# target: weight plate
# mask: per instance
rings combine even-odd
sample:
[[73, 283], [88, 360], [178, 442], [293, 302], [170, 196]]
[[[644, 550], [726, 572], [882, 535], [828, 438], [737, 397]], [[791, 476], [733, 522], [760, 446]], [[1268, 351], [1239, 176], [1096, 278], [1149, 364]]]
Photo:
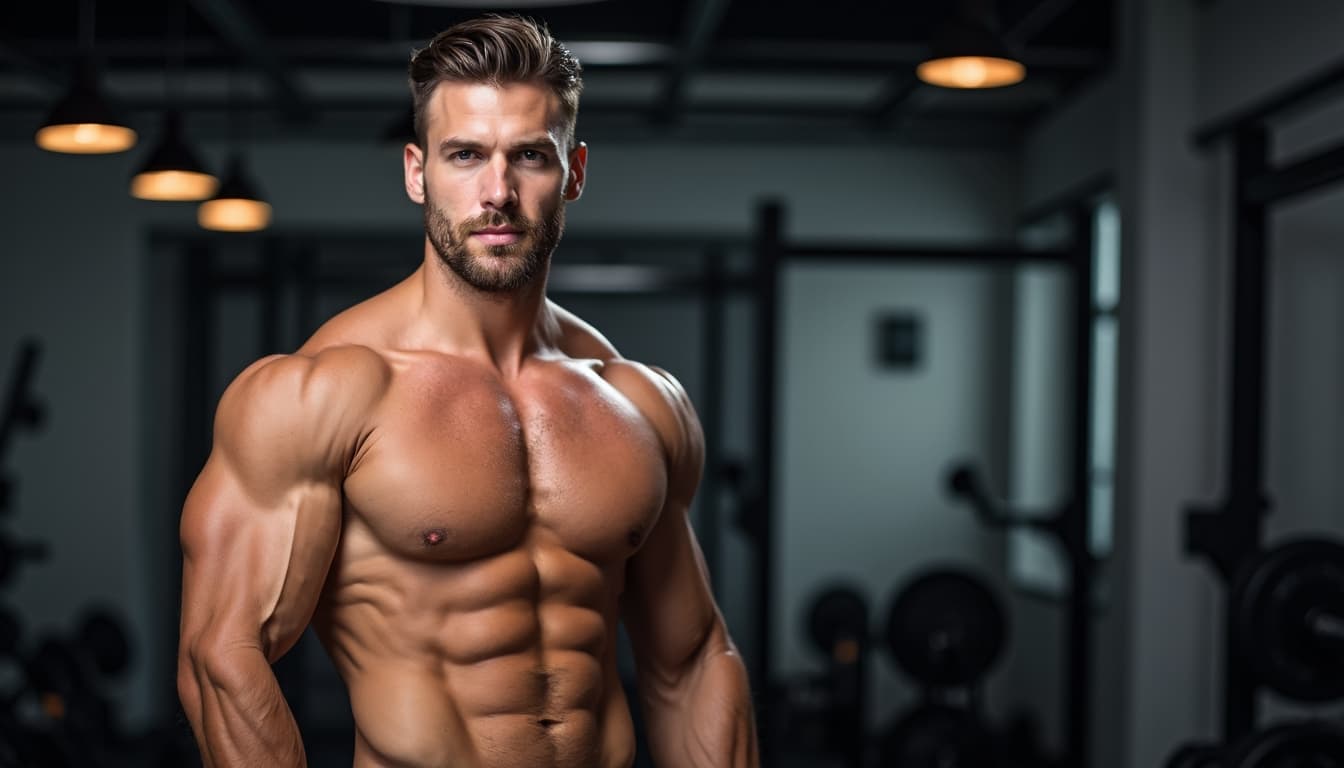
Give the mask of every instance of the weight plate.
[[1322, 722], [1310, 721], [1277, 725], [1255, 733], [1238, 744], [1227, 764], [1231, 768], [1344, 768], [1344, 734], [1338, 725]]
[[[812, 600], [808, 614], [808, 628], [809, 636], [815, 647], [828, 657], [836, 657], [837, 653], [843, 654], [837, 661], [851, 663], [857, 659], [850, 657], [868, 645], [868, 602], [857, 588], [844, 585], [836, 585], [823, 590]], [[837, 648], [841, 642], [845, 644], [843, 648]]]
[[937, 687], [961, 687], [978, 682], [998, 659], [1007, 639], [1007, 618], [996, 597], [979, 578], [965, 571], [949, 568], [926, 572], [910, 582], [894, 599], [888, 616], [887, 641], [896, 661], [907, 674], [925, 685]]
[[1242, 652], [1258, 680], [1280, 694], [1299, 701], [1321, 703], [1344, 698], [1344, 658], [1339, 637], [1328, 629], [1344, 616], [1344, 543], [1322, 538], [1288, 541], [1261, 554], [1241, 569], [1232, 592], [1230, 607], [1234, 615]]

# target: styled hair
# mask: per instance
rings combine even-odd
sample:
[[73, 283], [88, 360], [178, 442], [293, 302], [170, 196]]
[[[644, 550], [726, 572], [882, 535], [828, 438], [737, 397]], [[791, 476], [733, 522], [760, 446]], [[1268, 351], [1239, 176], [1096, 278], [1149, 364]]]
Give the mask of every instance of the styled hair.
[[497, 87], [515, 83], [543, 84], [559, 97], [562, 110], [565, 148], [573, 148], [579, 98], [582, 88], [582, 67], [576, 58], [552, 36], [545, 24], [532, 19], [515, 15], [489, 14], [456, 24], [435, 36], [426, 47], [414, 53], [409, 64], [409, 84], [412, 91], [416, 140], [424, 148], [427, 141], [426, 105], [436, 86], [442, 82], [482, 83]]

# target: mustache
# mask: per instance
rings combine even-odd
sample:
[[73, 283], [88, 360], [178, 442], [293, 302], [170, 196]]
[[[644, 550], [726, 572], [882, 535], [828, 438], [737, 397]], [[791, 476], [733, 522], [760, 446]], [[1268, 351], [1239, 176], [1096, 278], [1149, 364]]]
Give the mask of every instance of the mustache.
[[535, 222], [519, 214], [512, 214], [499, 211], [492, 211], [460, 222], [457, 227], [457, 231], [463, 239], [478, 230], [487, 228], [506, 227], [515, 228], [530, 232], [535, 230]]

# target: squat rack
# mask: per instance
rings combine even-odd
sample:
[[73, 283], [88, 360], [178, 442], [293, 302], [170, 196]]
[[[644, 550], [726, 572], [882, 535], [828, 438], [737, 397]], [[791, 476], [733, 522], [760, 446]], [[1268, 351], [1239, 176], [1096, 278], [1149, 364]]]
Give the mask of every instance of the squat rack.
[[[766, 629], [760, 633], [752, 675], [758, 686], [769, 684], [774, 647], [770, 635], [774, 613], [774, 451], [778, 408], [779, 282], [783, 268], [791, 263], [848, 261], [1005, 265], [1036, 263], [1060, 265], [1067, 270], [1075, 290], [1066, 321], [1073, 330], [1073, 396], [1071, 433], [1070, 496], [1046, 524], [1068, 561], [1071, 588], [1065, 608], [1064, 639], [1067, 656], [1063, 695], [1064, 766], [1079, 768], [1087, 764], [1090, 743], [1091, 705], [1092, 604], [1095, 560], [1088, 545], [1088, 526], [1091, 515], [1090, 472], [1092, 366], [1093, 338], [1085, 319], [1091, 316], [1092, 255], [1093, 243], [1085, 205], [1101, 190], [1093, 182], [1073, 194], [1029, 214], [1028, 222], [1059, 212], [1069, 213], [1074, 230], [1072, 247], [1060, 250], [1030, 250], [1014, 247], [950, 248], [922, 245], [890, 244], [855, 245], [814, 241], [788, 242], [784, 236], [785, 216], [783, 204], [769, 201], [758, 208], [755, 247], [754, 278], [757, 388], [754, 455], [759, 469], [748, 506], [757, 549], [755, 582], [758, 590], [757, 623]], [[758, 719], [769, 724], [768, 699], [758, 702]], [[1028, 522], [999, 517], [995, 524], [1012, 526]]]
[[[1229, 593], [1240, 566], [1262, 550], [1263, 520], [1271, 505], [1265, 483], [1264, 438], [1267, 305], [1269, 300], [1269, 219], [1273, 206], [1344, 179], [1344, 141], [1293, 162], [1275, 165], [1271, 156], [1270, 133], [1272, 120], [1317, 104], [1344, 89], [1344, 62], [1343, 58], [1306, 80], [1197, 130], [1193, 138], [1197, 148], [1207, 150], [1224, 141], [1232, 144], [1234, 241], [1232, 254], [1230, 387], [1227, 416], [1230, 433], [1225, 482], [1226, 498], [1215, 508], [1193, 507], [1186, 516], [1185, 551], [1208, 559]], [[1246, 662], [1248, 651], [1229, 606], [1225, 613], [1225, 631], [1223, 741], [1233, 743], [1256, 728], [1258, 683]]]

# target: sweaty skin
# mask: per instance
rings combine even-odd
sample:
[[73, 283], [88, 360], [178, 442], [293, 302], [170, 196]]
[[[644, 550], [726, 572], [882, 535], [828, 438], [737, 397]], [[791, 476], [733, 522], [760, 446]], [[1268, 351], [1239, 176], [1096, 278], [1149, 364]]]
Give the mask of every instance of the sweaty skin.
[[[757, 758], [746, 674], [707, 586], [703, 561], [686, 517], [701, 471], [704, 438], [685, 392], [671, 375], [621, 358], [595, 330], [544, 298], [544, 276], [507, 295], [482, 293], [462, 284], [426, 240], [424, 263], [405, 281], [332, 319], [295, 354], [262, 359], [241, 373], [220, 399], [212, 453], [185, 504], [181, 526], [185, 564], [178, 688], [207, 766], [305, 766], [301, 737], [269, 665], [290, 649], [311, 622], [348, 687], [356, 726], [355, 765], [411, 767], [630, 766], [635, 748], [630, 713], [616, 670], [616, 625], [624, 620], [633, 644], [652, 755], [663, 766], [755, 766]], [[464, 153], [407, 150], [407, 192], [457, 222], [498, 208], [537, 220], [580, 193], [587, 148], [555, 153], [550, 166], [536, 166], [537, 135], [554, 137], [554, 96], [536, 86], [439, 85], [429, 144], [448, 136], [480, 162], [464, 173]], [[488, 269], [506, 269], [515, 257], [494, 255], [472, 235], [466, 247]]]

